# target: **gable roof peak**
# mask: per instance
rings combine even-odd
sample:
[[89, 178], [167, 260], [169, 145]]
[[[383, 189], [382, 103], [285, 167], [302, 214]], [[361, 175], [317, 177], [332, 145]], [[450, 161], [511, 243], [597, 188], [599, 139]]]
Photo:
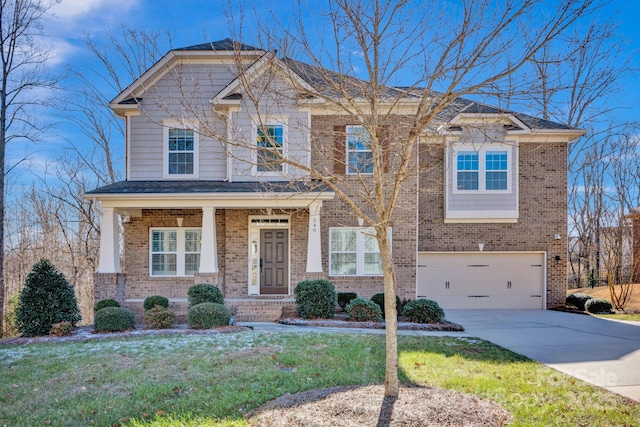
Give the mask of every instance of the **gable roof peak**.
[[239, 42], [230, 38], [224, 38], [226, 39], [204, 43], [180, 48], [174, 49], [172, 50], [176, 51], [237, 51], [263, 51], [263, 49], [259, 48]]

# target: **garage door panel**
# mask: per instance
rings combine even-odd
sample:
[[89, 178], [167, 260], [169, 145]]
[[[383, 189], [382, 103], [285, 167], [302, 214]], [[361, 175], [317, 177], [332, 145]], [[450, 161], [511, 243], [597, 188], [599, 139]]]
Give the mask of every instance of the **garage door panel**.
[[422, 253], [418, 255], [418, 274], [417, 297], [434, 299], [444, 308], [543, 309], [544, 273], [545, 253], [499, 253], [483, 252], [481, 253]]

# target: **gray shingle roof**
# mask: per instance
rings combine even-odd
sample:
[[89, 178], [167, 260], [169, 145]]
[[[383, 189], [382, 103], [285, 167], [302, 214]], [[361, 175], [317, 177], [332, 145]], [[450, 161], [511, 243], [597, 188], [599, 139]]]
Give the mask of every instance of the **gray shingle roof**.
[[232, 51], [236, 50], [243, 51], [261, 51], [262, 49], [253, 46], [247, 45], [231, 39], [227, 37], [226, 39], [190, 46], [179, 48], [173, 50], [182, 51]]
[[266, 192], [281, 193], [301, 193], [330, 191], [325, 185], [312, 181], [305, 182], [295, 181], [251, 182], [238, 182], [191, 180], [178, 181], [122, 181], [95, 189], [86, 193], [88, 195], [131, 194], [148, 195], [155, 194], [212, 193], [226, 194], [231, 193], [262, 193]]

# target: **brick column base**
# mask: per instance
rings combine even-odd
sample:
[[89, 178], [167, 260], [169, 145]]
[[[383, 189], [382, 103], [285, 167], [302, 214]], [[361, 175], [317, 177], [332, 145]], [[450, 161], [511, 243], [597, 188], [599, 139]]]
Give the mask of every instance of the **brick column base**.
[[105, 299], [113, 299], [121, 303], [125, 302], [125, 288], [126, 276], [121, 273], [94, 273], [94, 301], [96, 302]]

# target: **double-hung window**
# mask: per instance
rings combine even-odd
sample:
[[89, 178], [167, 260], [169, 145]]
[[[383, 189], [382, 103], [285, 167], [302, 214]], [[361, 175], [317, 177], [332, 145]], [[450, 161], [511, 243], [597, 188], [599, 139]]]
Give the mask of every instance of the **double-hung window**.
[[150, 276], [192, 276], [199, 271], [201, 244], [201, 228], [153, 228], [150, 232]]
[[346, 138], [347, 174], [373, 174], [373, 158], [369, 133], [365, 130], [363, 126], [346, 126]]
[[269, 124], [257, 128], [256, 140], [257, 142], [256, 168], [257, 172], [282, 172], [284, 164], [282, 160], [284, 154], [285, 136], [285, 132], [284, 125], [280, 124]]
[[198, 171], [198, 134], [193, 129], [189, 129], [176, 121], [170, 120], [166, 120], [164, 124], [164, 160], [165, 158], [164, 175], [167, 178], [193, 178], [197, 177]]
[[382, 275], [382, 266], [379, 247], [375, 236], [375, 232], [372, 228], [354, 227], [336, 227], [330, 229], [330, 237], [329, 241], [330, 251], [330, 275], [335, 276], [378, 276]]
[[455, 169], [454, 174], [455, 183], [454, 187], [457, 192], [487, 192], [500, 191], [504, 192], [510, 190], [509, 175], [510, 150], [503, 147], [494, 146], [479, 147], [474, 149], [462, 148], [454, 149], [454, 165]]

